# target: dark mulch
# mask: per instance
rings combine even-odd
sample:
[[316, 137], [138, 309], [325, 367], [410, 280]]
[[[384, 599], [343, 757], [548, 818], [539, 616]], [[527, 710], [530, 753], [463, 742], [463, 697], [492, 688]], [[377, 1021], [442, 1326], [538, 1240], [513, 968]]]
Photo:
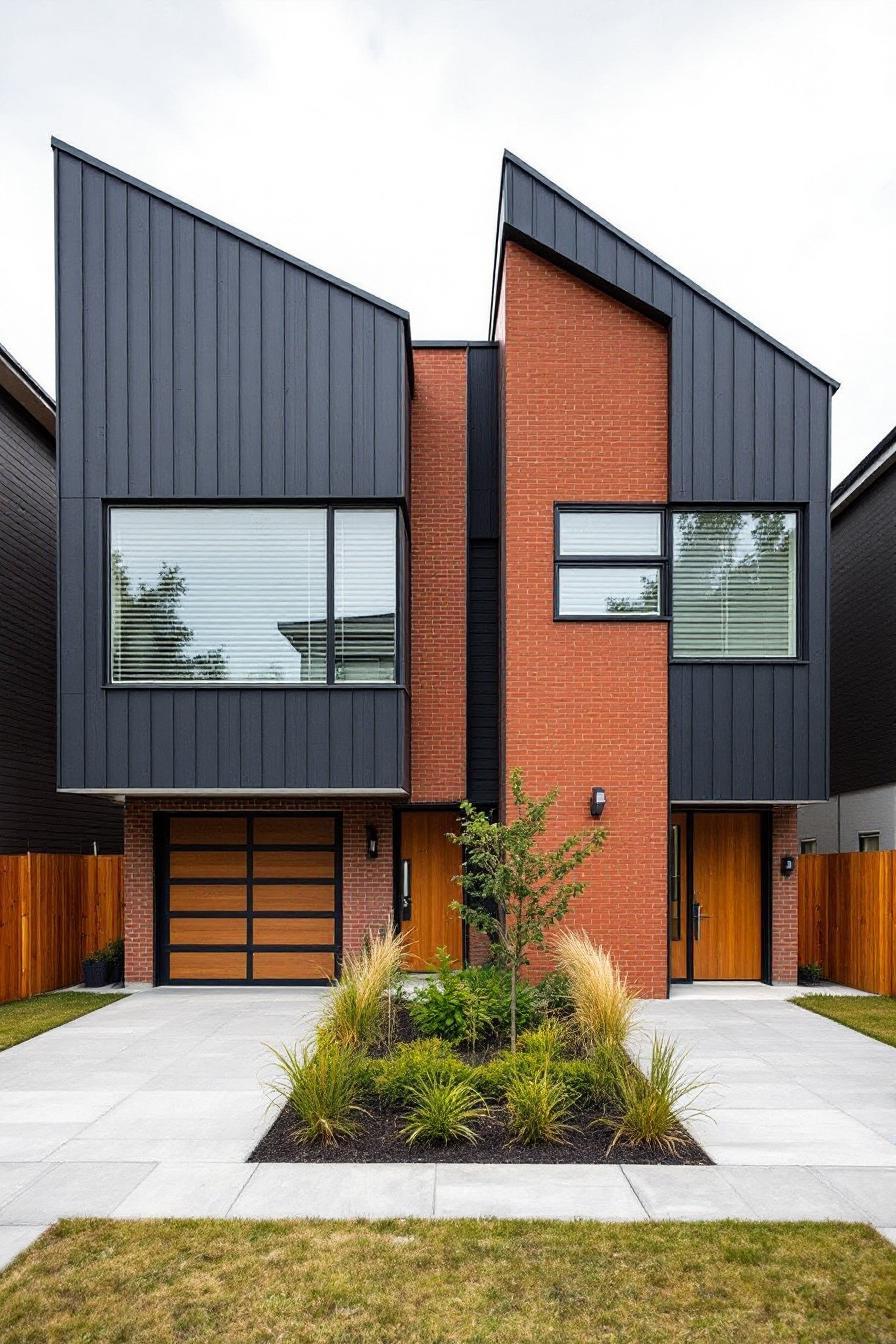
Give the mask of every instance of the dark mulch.
[[250, 1162], [288, 1163], [293, 1162], [392, 1162], [507, 1163], [511, 1164], [546, 1163], [709, 1165], [710, 1161], [701, 1148], [689, 1138], [676, 1157], [650, 1147], [618, 1145], [609, 1153], [610, 1134], [598, 1127], [572, 1131], [564, 1145], [532, 1145], [508, 1144], [505, 1130], [498, 1113], [477, 1125], [478, 1144], [408, 1144], [399, 1132], [405, 1122], [399, 1113], [370, 1106], [370, 1114], [361, 1116], [357, 1137], [329, 1146], [302, 1144], [292, 1137], [296, 1119], [288, 1108], [283, 1111], [249, 1157]]

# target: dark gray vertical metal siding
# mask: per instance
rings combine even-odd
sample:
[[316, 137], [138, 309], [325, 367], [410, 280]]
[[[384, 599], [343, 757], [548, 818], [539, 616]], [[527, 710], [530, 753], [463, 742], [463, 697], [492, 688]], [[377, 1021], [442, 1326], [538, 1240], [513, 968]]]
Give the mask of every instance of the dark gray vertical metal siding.
[[507, 235], [540, 247], [571, 268], [646, 308], [670, 330], [670, 498], [673, 504], [758, 503], [797, 505], [802, 522], [801, 662], [774, 665], [673, 663], [670, 669], [670, 787], [673, 800], [807, 800], [827, 797], [828, 721], [828, 586], [830, 381], [585, 209], [510, 157], [505, 160], [500, 219]]
[[106, 656], [104, 509], [107, 500], [287, 500], [307, 498], [406, 499], [408, 492], [409, 368], [403, 315], [116, 173], [58, 145], [56, 155], [59, 385], [60, 671], [59, 772], [63, 788], [117, 789], [408, 788], [407, 695], [402, 687], [246, 690], [237, 688], [104, 689]]
[[467, 516], [468, 540], [467, 591], [467, 796], [481, 807], [497, 806], [499, 791], [499, 547], [500, 519], [498, 493], [499, 467], [499, 354], [497, 346], [471, 346], [467, 353], [468, 422], [467, 443]]
[[[121, 808], [105, 800], [69, 797], [56, 792], [56, 751], [57, 687], [55, 618], [56, 614], [56, 491], [54, 445], [51, 437], [4, 391], [0, 390], [0, 498], [3, 502], [0, 532], [0, 819], [0, 853], [49, 852], [91, 852], [94, 843], [101, 852], [120, 852], [123, 844]], [[83, 719], [76, 707], [73, 738], [75, 747], [84, 745]]]

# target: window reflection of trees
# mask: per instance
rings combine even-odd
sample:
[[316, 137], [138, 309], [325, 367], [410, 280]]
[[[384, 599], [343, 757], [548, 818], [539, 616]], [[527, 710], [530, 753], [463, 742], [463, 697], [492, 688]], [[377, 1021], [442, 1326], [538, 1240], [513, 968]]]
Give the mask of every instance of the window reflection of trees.
[[178, 566], [161, 562], [155, 583], [141, 581], [134, 586], [119, 551], [112, 552], [113, 631], [112, 654], [114, 680], [226, 680], [228, 673], [228, 661], [222, 646], [195, 653], [188, 653], [195, 632], [181, 619], [180, 608], [187, 591], [187, 582]]

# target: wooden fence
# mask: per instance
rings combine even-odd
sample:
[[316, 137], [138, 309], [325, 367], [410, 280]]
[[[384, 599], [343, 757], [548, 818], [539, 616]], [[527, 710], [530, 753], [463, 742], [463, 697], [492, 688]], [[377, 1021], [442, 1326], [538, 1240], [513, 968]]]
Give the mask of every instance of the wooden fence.
[[81, 962], [84, 957], [123, 933], [122, 856], [36, 854], [0, 855], [0, 1003], [79, 983], [82, 979]]
[[896, 851], [872, 853], [849, 853], [800, 856], [798, 863], [799, 901], [799, 964], [820, 963], [827, 979], [852, 987], [886, 995], [896, 994]]

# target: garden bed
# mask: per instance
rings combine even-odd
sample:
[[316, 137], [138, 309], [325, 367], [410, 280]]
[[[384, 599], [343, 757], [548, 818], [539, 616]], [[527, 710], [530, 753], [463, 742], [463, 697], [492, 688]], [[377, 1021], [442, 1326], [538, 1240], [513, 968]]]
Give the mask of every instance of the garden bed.
[[[675, 1154], [649, 1144], [618, 1144], [610, 1151], [611, 1135], [603, 1129], [574, 1128], [565, 1143], [508, 1144], [506, 1130], [498, 1113], [479, 1123], [478, 1143], [409, 1143], [400, 1132], [405, 1121], [400, 1113], [380, 1107], [372, 1107], [368, 1116], [361, 1116], [357, 1135], [331, 1145], [316, 1145], [301, 1142], [294, 1137], [296, 1121], [287, 1105], [251, 1154], [249, 1162], [284, 1163], [434, 1163], [555, 1164], [619, 1164], [710, 1165], [710, 1159], [689, 1136], [683, 1136], [683, 1145]], [[580, 1117], [587, 1126], [589, 1116]]]

